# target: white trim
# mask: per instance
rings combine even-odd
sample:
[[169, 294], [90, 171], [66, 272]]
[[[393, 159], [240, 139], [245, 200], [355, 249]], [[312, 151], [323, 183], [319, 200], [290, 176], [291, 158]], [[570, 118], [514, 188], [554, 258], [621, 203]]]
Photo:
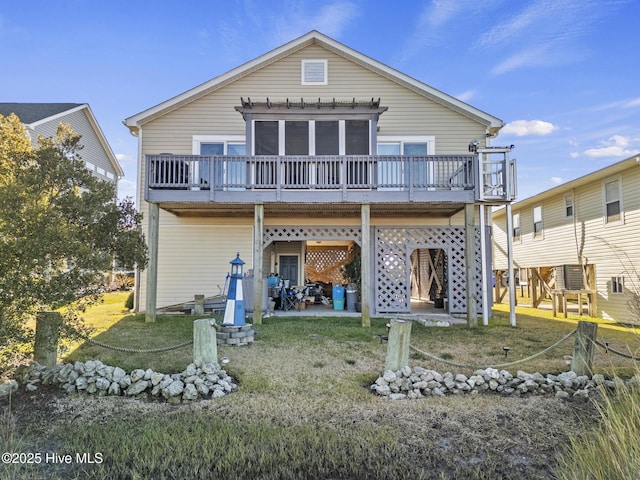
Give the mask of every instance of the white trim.
[[339, 155], [343, 156], [346, 155], [346, 124], [344, 120], [339, 120], [338, 122], [339, 134], [338, 141], [339, 139]]
[[[532, 231], [533, 239], [540, 239], [540, 240], [544, 238], [544, 227], [543, 214], [542, 205], [537, 205], [532, 208], [532, 217], [533, 221], [532, 226]], [[536, 210], [539, 210], [539, 215], [540, 231], [536, 233], [535, 227], [536, 223]]]
[[63, 117], [79, 111], [89, 106], [86, 104], [81, 104], [76, 107], [57, 113], [57, 114], [46, 117], [31, 123], [28, 126], [32, 128], [54, 120], [59, 119]]
[[[301, 85], [328, 85], [328, 60], [324, 59], [302, 59], [301, 62]], [[323, 80], [319, 81], [305, 81], [306, 66], [312, 64], [322, 64], [322, 69]]]
[[224, 143], [224, 155], [228, 155], [227, 154], [228, 143], [244, 143], [246, 146], [246, 139], [245, 135], [192, 135], [192, 154], [196, 155], [200, 155], [200, 145], [203, 143]]
[[427, 143], [427, 155], [435, 155], [435, 136], [415, 135], [416, 136], [411, 135], [395, 136], [378, 135], [376, 149], [378, 145], [388, 143], [401, 143], [401, 155], [404, 155], [404, 144], [409, 143]]
[[[601, 183], [602, 197], [602, 218], [604, 226], [613, 225], [623, 225], [625, 221], [623, 198], [622, 179], [621, 174], [616, 176], [603, 179]], [[619, 214], [619, 219], [608, 221], [607, 216], [607, 206], [606, 185], [613, 182], [617, 182], [618, 190]]]
[[[565, 219], [569, 219], [574, 218], [575, 214], [575, 201], [574, 196], [572, 191], [571, 193], [564, 195], [564, 217]], [[571, 208], [572, 214], [570, 215], [567, 214], [567, 200], [570, 200], [571, 204]]]
[[314, 120], [309, 120], [308, 122], [309, 144], [309, 156], [315, 156], [316, 154], [316, 137], [315, 139], [316, 132], [315, 125], [316, 121]]
[[286, 149], [285, 140], [285, 131], [286, 127], [285, 124], [285, 120], [278, 120], [278, 155], [280, 156], [284, 156], [285, 154], [285, 147]]

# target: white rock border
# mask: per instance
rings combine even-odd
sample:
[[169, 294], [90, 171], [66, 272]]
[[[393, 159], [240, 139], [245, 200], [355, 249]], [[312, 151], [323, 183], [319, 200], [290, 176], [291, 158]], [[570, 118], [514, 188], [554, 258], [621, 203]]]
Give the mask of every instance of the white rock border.
[[[414, 399], [432, 396], [441, 397], [446, 395], [475, 394], [486, 392], [507, 395], [554, 395], [559, 398], [588, 398], [590, 394], [601, 388], [614, 390], [619, 382], [623, 382], [621, 378], [607, 379], [603, 374], [596, 374], [592, 377], [580, 376], [571, 371], [561, 373], [557, 375], [535, 373], [531, 374], [519, 370], [514, 377], [509, 371], [490, 368], [477, 370], [470, 376], [448, 372], [443, 374], [417, 366], [413, 368], [406, 366], [396, 372], [388, 370], [371, 385], [370, 389], [376, 394], [393, 400]], [[638, 376], [630, 378], [629, 382], [640, 383]]]
[[122, 368], [106, 365], [98, 360], [89, 360], [85, 362], [62, 363], [51, 369], [35, 362], [21, 369], [16, 377], [17, 383], [13, 383], [6, 390], [16, 391], [19, 383], [23, 385], [26, 391], [36, 391], [39, 385], [49, 385], [58, 386], [68, 393], [91, 394], [102, 396], [124, 396], [163, 399], [170, 403], [180, 403], [221, 397], [238, 390], [238, 384], [217, 363], [192, 363], [182, 372], [175, 374], [167, 374], [156, 372], [150, 369], [136, 369], [127, 374]]

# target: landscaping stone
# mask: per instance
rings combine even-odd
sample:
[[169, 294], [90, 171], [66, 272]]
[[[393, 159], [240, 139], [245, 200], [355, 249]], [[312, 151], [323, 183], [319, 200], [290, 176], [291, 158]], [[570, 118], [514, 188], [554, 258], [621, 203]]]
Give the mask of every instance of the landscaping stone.
[[147, 369], [135, 369], [129, 374], [119, 367], [108, 366], [97, 360], [91, 360], [87, 362], [76, 362], [72, 364], [59, 364], [50, 369], [35, 362], [20, 371], [16, 379], [0, 384], [0, 399], [19, 389], [22, 383], [26, 391], [36, 391], [39, 384], [56, 385], [69, 393], [136, 396], [143, 397], [148, 395], [165, 398], [170, 403], [190, 402], [210, 398], [218, 398], [237, 390], [238, 386], [234, 379], [215, 363], [191, 364], [181, 373], [173, 374], [166, 374]]
[[[490, 368], [476, 370], [472, 376], [447, 372], [443, 374], [420, 367], [405, 367], [397, 372], [386, 370], [371, 386], [371, 390], [378, 395], [394, 400], [423, 398], [421, 397], [467, 394], [476, 394], [487, 391], [495, 394], [506, 395], [554, 395], [558, 398], [588, 398], [590, 394], [602, 388], [613, 390], [626, 383], [618, 377], [610, 381], [600, 374], [590, 377], [577, 375], [573, 372], [564, 372], [558, 375], [546, 375], [518, 371], [514, 377], [509, 371]], [[640, 379], [633, 377], [627, 383], [639, 383]]]

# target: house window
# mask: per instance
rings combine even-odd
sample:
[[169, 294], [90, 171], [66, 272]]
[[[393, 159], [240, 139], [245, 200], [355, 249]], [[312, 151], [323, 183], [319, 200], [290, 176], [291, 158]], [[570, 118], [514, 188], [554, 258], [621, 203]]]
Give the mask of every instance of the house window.
[[328, 60], [315, 59], [313, 60], [301, 60], [301, 85], [328, 85]]
[[618, 222], [622, 220], [621, 192], [620, 191], [620, 181], [617, 179], [605, 183], [604, 186], [605, 208], [605, 223]]
[[624, 277], [620, 276], [613, 276], [615, 277], [611, 277], [611, 293], [614, 294], [620, 294], [624, 293]]
[[[390, 158], [388, 159], [378, 159], [377, 170], [379, 189], [390, 190], [397, 190], [404, 186], [409, 179], [409, 173], [415, 189], [422, 190], [426, 189], [427, 184], [433, 180], [433, 165], [424, 160], [414, 159], [411, 172], [409, 172], [409, 164], [400, 158]], [[416, 137], [408, 136], [406, 137], [378, 137], [377, 154], [382, 156], [397, 157], [403, 156], [422, 157], [427, 155], [434, 150], [434, 137]]]
[[565, 217], [568, 218], [572, 218], [574, 214], [573, 196], [570, 195], [565, 197]]
[[243, 189], [246, 182], [246, 146], [244, 136], [194, 135], [193, 140], [192, 153], [198, 155], [218, 157], [230, 157], [225, 159], [202, 160], [198, 163], [196, 172], [200, 185], [207, 185], [210, 180], [210, 166], [213, 165], [213, 183], [220, 189], [226, 189], [230, 190]]
[[369, 120], [345, 120], [345, 155], [369, 155], [369, 148], [370, 144], [369, 137]]
[[513, 215], [512, 219], [513, 225], [513, 240], [521, 241], [521, 238], [520, 214], [519, 213]]
[[533, 233], [534, 237], [538, 237], [542, 235], [543, 228], [542, 219], [542, 210], [541, 206], [538, 206], [533, 209]]
[[309, 155], [309, 123], [306, 121], [285, 121], [285, 155]]
[[254, 137], [255, 155], [279, 155], [279, 121], [256, 121], [254, 128]]
[[255, 155], [370, 155], [370, 120], [344, 120], [322, 121], [307, 120], [295, 121], [276, 120], [272, 121], [256, 120], [254, 124], [254, 149]]
[[339, 155], [339, 140], [340, 136], [339, 131], [339, 121], [315, 121], [315, 155]]

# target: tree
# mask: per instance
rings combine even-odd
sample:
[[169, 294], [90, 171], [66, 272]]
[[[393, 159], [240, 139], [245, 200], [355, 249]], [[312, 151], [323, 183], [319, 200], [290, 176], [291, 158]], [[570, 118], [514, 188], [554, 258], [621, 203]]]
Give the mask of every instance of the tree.
[[77, 322], [77, 312], [98, 300], [114, 258], [127, 268], [146, 266], [146, 246], [140, 229], [141, 215], [137, 213], [131, 198], [116, 202], [115, 186], [92, 175], [86, 168], [80, 156], [80, 137], [68, 126], [60, 125], [55, 138], [40, 138], [36, 149], [23, 148], [20, 131], [10, 119], [11, 128], [5, 129], [7, 121], [0, 116], [2, 147], [0, 153], [5, 173], [0, 181], [0, 324], [0, 345], [12, 345], [30, 338], [24, 323], [38, 311], [64, 309], [65, 324]]
[[30, 139], [24, 126], [16, 115], [12, 113], [7, 118], [0, 114], [0, 186], [10, 180], [8, 176], [11, 170], [12, 159], [16, 156], [29, 152], [33, 150]]

